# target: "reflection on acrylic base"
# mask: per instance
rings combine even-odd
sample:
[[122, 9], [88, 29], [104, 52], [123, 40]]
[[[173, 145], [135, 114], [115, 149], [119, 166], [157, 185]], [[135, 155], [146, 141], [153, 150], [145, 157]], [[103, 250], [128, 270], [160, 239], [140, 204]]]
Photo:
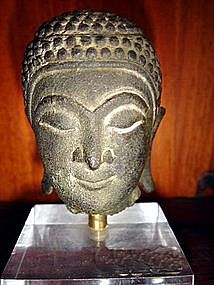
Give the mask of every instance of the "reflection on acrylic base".
[[108, 231], [105, 241], [97, 243], [89, 238], [88, 221], [88, 216], [83, 214], [72, 214], [66, 210], [65, 205], [35, 205], [31, 211], [2, 276], [1, 285], [9, 284], [13, 285], [36, 284], [45, 285], [49, 284], [60, 285], [68, 284], [81, 285], [99, 285], [158, 284], [182, 284], [189, 285], [194, 283], [194, 277], [190, 267], [158, 203], [139, 203], [113, 216], [108, 216]]

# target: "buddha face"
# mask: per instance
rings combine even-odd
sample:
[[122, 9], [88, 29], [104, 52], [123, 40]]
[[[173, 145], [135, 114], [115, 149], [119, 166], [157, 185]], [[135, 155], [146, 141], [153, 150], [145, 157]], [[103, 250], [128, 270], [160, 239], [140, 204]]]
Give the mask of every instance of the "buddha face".
[[39, 80], [34, 88], [32, 106], [32, 122], [40, 152], [41, 157], [45, 170], [46, 176], [68, 208], [73, 212], [113, 214], [129, 206], [133, 192], [141, 175], [150, 147], [154, 117], [154, 108], [151, 94], [144, 82], [136, 75], [121, 68], [110, 69], [106, 68], [83, 68], [71, 70], [57, 71], [49, 73]]

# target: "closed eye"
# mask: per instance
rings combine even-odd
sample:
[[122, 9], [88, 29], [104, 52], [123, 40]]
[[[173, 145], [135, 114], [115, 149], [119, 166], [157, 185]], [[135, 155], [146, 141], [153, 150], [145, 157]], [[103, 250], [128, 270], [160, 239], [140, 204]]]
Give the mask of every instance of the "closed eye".
[[141, 125], [142, 125], [142, 121], [138, 121], [136, 122], [129, 127], [125, 128], [113, 127], [110, 128], [119, 134], [125, 134], [133, 131]]
[[134, 104], [126, 104], [119, 106], [111, 111], [105, 118], [104, 121], [104, 125], [110, 128], [119, 134], [125, 134], [133, 131], [140, 126], [144, 122], [145, 118], [145, 110], [141, 110], [139, 107]]
[[46, 113], [40, 118], [39, 122], [38, 122], [40, 126], [51, 129], [55, 131], [67, 131], [73, 128], [74, 123], [71, 119], [70, 117], [60, 113]]
[[70, 130], [70, 128], [66, 127], [62, 127], [62, 126], [61, 124], [57, 125], [55, 125], [57, 124], [53, 125], [49, 123], [40, 121], [39, 124], [40, 126], [54, 130], [58, 130], [63, 131]]

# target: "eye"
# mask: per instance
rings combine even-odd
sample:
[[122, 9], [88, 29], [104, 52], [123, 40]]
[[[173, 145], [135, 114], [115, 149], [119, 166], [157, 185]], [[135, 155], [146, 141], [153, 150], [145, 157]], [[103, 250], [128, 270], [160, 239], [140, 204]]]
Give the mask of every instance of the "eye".
[[41, 117], [39, 121], [39, 125], [44, 127], [49, 128], [56, 130], [60, 130], [65, 131], [74, 128], [74, 119], [70, 116], [64, 113], [63, 113], [50, 112], [46, 113]]
[[122, 134], [124, 133], [128, 133], [133, 131], [141, 125], [142, 125], [144, 120], [144, 116], [141, 110], [140, 109], [135, 107], [135, 106], [131, 108], [126, 106], [125, 108], [123, 105], [123, 108], [120, 107], [114, 110], [107, 116], [105, 121], [108, 126], [118, 133]]
[[137, 121], [134, 123], [129, 127], [124, 128], [112, 127], [112, 129], [115, 129], [113, 130], [120, 134], [123, 134], [131, 132], [138, 128], [141, 124], [142, 126], [142, 121]]

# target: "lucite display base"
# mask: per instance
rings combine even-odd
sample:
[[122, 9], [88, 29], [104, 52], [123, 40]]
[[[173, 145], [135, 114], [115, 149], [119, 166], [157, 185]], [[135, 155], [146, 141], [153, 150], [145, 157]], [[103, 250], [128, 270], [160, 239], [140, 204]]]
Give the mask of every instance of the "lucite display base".
[[72, 214], [66, 210], [65, 205], [35, 205], [30, 212], [20, 236], [2, 275], [1, 284], [22, 285], [26, 284], [57, 285], [72, 284], [105, 285], [174, 284], [193, 284], [193, 273], [158, 203], [140, 203], [133, 206], [116, 215], [108, 217], [108, 232], [105, 241], [99, 243], [89, 239], [88, 216], [83, 214]]

